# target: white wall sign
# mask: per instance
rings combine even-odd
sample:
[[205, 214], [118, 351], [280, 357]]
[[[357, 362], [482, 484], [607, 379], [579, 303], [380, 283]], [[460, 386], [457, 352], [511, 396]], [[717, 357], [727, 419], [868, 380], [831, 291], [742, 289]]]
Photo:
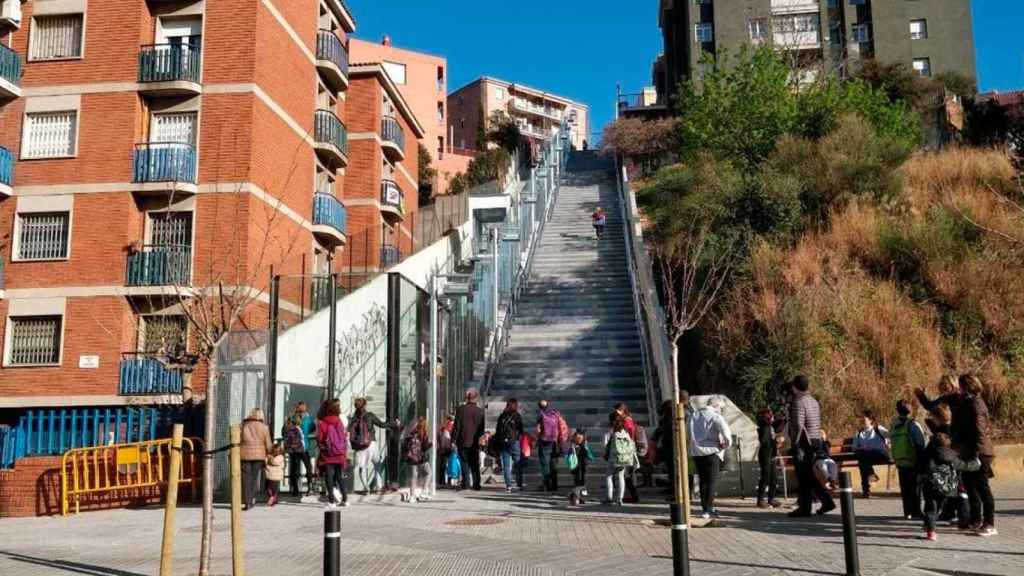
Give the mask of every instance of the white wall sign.
[[79, 368], [84, 369], [98, 369], [100, 362], [99, 355], [82, 355], [79, 359]]

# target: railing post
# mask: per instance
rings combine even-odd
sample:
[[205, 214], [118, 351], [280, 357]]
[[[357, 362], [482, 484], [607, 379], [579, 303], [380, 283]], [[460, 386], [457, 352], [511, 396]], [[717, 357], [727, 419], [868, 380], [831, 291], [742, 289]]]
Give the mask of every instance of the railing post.
[[175, 521], [178, 491], [178, 479], [181, 468], [181, 453], [183, 430], [183, 424], [175, 424], [173, 428], [171, 445], [170, 446], [169, 463], [162, 544], [159, 576], [173, 576], [173, 550], [175, 530]]
[[857, 531], [855, 514], [852, 482], [850, 472], [841, 472], [840, 477], [840, 495], [843, 529], [844, 549], [846, 569], [846, 576], [860, 576], [859, 555], [857, 541]]
[[340, 541], [341, 533], [340, 510], [326, 510], [324, 514], [324, 541], [323, 564], [323, 576], [340, 576]]

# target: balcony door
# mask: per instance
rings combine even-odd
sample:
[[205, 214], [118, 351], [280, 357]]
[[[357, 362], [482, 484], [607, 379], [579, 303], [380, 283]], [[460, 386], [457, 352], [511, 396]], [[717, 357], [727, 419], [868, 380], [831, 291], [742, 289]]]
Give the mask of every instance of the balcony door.
[[165, 46], [164, 50], [170, 51], [168, 57], [160, 60], [161, 64], [172, 69], [158, 71], [166, 73], [179, 73], [184, 77], [189, 77], [191, 72], [190, 68], [200, 64], [198, 56], [201, 45], [202, 33], [202, 17], [185, 17], [177, 18], [170, 17], [158, 19], [155, 36], [158, 46]]
[[150, 212], [149, 244], [156, 246], [171, 246], [187, 248], [192, 245], [192, 212], [178, 211], [170, 212]]
[[156, 113], [152, 114], [150, 126], [150, 143], [158, 143], [188, 144], [194, 147], [196, 143], [197, 131], [197, 112], [182, 112], [180, 113]]

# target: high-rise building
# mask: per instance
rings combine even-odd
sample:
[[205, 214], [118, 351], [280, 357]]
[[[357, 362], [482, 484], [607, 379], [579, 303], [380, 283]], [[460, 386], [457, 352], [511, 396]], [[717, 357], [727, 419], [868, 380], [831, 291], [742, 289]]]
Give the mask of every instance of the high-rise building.
[[564, 97], [519, 84], [488, 77], [482, 77], [450, 93], [448, 99], [450, 133], [456, 148], [478, 150], [482, 146], [478, 141], [480, 119], [488, 120], [495, 111], [503, 111], [515, 121], [524, 136], [535, 141], [547, 141], [556, 134], [563, 122], [568, 123], [572, 145], [581, 150], [589, 138], [589, 106]]
[[660, 0], [659, 22], [664, 42], [664, 66], [658, 68], [664, 78], [656, 78], [655, 84], [663, 87], [663, 101], [670, 101], [681, 81], [700, 77], [703, 53], [718, 55], [724, 50], [735, 54], [743, 44], [768, 44], [785, 50], [804, 80], [809, 80], [822, 71], [837, 71], [841, 74], [856, 68], [858, 60], [873, 58], [885, 63], [901, 63], [925, 76], [955, 71], [973, 79], [976, 75], [974, 46], [972, 32], [970, 0]]
[[[364, 268], [381, 268], [383, 233], [409, 234], [400, 222], [416, 210], [416, 145], [424, 130], [380, 65], [349, 66], [348, 37], [356, 21], [343, 0], [101, 0], [0, 0], [0, 226], [6, 239], [2, 246], [0, 425], [31, 407], [93, 407], [179, 402], [190, 393], [205, 394], [203, 366], [189, 375], [175, 360], [209, 343], [198, 342], [195, 327], [182, 313], [182, 301], [222, 294], [252, 296], [239, 330], [266, 328], [271, 274], [306, 275], [336, 269], [351, 236], [370, 229], [375, 243]], [[308, 282], [282, 282], [280, 312], [291, 321], [311, 311], [315, 299]], [[387, 168], [394, 172], [393, 186], [386, 184]]]

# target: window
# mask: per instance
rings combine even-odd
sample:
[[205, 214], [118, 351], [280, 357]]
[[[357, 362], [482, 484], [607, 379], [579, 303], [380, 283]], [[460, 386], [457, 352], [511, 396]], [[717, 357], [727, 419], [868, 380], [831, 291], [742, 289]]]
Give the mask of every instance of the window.
[[914, 70], [918, 72], [921, 76], [930, 77], [931, 73], [930, 58], [914, 58], [912, 64]]
[[29, 60], [45, 60], [69, 58], [78, 58], [82, 56], [84, 14], [61, 14], [57, 15], [36, 16], [33, 20], [33, 24], [31, 32], [31, 46], [29, 56]]
[[404, 64], [391, 62], [384, 62], [383, 67], [393, 81], [399, 85], [405, 85], [407, 82], [406, 71], [406, 67]]
[[141, 331], [140, 352], [154, 354], [175, 356], [185, 351], [187, 340], [187, 322], [185, 317], [180, 315], [146, 315], [141, 317]]
[[76, 155], [77, 129], [77, 110], [28, 113], [25, 120], [25, 137], [22, 150], [22, 158], [31, 159], [70, 157]]
[[150, 143], [172, 143], [196, 145], [196, 128], [197, 112], [184, 112], [182, 113], [153, 113], [151, 121]]
[[22, 213], [17, 216], [17, 260], [51, 260], [64, 259], [68, 258], [69, 230], [69, 213]]
[[445, 70], [443, 66], [437, 66], [437, 91], [443, 93], [445, 92]]
[[444, 154], [444, 137], [438, 137], [438, 160], [442, 159]]
[[504, 100], [505, 96], [505, 92], [503, 87], [496, 87], [495, 90], [495, 96], [497, 100]]
[[150, 243], [157, 246], [175, 246], [180, 247], [191, 246], [192, 240], [192, 212], [182, 211], [172, 212], [150, 212], [150, 219], [151, 228], [150, 233]]
[[856, 24], [852, 26], [851, 33], [853, 41], [860, 43], [867, 43], [871, 41], [871, 32], [870, 25], [865, 23], [866, 24]]
[[768, 21], [764, 17], [759, 19], [754, 19], [750, 20], [748, 25], [749, 29], [749, 37], [752, 42], [760, 42], [766, 39], [768, 35]]
[[330, 195], [334, 195], [335, 185], [335, 179], [333, 175], [318, 164], [316, 167], [316, 192]]
[[707, 42], [713, 42], [713, 29], [711, 23], [699, 23], [695, 25], [695, 40], [702, 43]]
[[910, 37], [914, 40], [926, 39], [928, 37], [927, 26], [927, 19], [917, 19], [915, 20], [911, 20], [909, 25], [910, 29]]
[[11, 329], [9, 359], [8, 364], [14, 366], [50, 365], [60, 363], [61, 341], [61, 328], [62, 320], [61, 316], [28, 316], [26, 317], [10, 317], [10, 323]]
[[444, 101], [437, 101], [437, 119], [439, 124], [444, 124], [444, 117], [445, 113], [444, 108]]
[[806, 33], [811, 32], [816, 33], [819, 31], [820, 19], [817, 15], [798, 15], [776, 18], [774, 22], [775, 31], [779, 33]]

